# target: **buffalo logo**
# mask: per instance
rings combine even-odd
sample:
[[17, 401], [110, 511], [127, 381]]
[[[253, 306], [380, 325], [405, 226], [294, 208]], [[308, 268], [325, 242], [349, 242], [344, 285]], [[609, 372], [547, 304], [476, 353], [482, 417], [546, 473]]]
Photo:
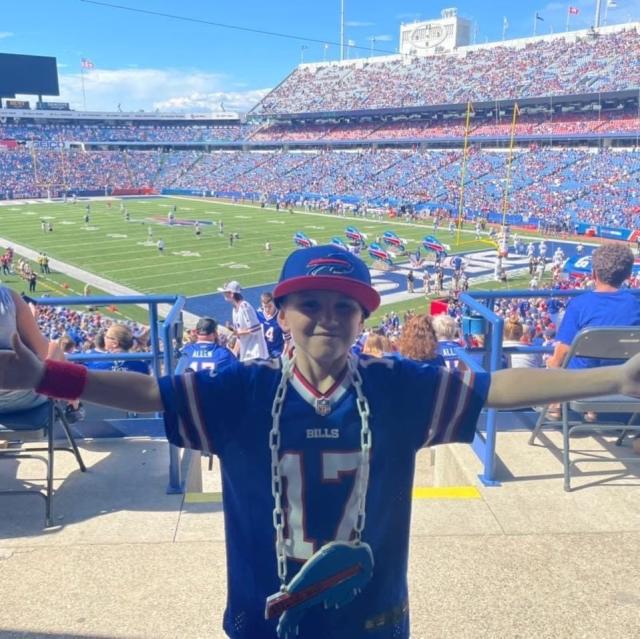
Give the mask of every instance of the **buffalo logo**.
[[337, 255], [324, 258], [318, 258], [310, 260], [307, 264], [307, 275], [312, 276], [325, 275], [340, 276], [349, 274], [353, 271], [353, 267], [351, 263], [340, 256]]

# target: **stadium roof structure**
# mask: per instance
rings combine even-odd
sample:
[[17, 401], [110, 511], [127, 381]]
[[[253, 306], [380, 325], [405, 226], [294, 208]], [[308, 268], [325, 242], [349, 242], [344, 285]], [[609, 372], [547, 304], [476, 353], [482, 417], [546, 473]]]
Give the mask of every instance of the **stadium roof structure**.
[[34, 121], [57, 120], [71, 122], [71, 121], [128, 122], [134, 121], [141, 122], [195, 124], [230, 122], [236, 123], [240, 121], [240, 115], [235, 112], [221, 112], [206, 114], [190, 114], [147, 112], [143, 111], [135, 112], [111, 112], [103, 111], [99, 112], [81, 111], [43, 111], [27, 109], [14, 109], [0, 108], [0, 117], [16, 119], [30, 119]]

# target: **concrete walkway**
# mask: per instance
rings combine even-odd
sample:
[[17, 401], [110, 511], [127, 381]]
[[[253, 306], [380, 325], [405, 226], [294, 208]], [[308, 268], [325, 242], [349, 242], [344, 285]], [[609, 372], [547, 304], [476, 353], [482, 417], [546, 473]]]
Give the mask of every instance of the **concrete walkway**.
[[[410, 581], [413, 639], [456, 638], [638, 638], [640, 630], [640, 464], [588, 464], [579, 466], [574, 492], [563, 492], [557, 433], [544, 436], [541, 446], [528, 447], [524, 431], [498, 434], [500, 487], [485, 488], [475, 481], [480, 465], [468, 446], [440, 447], [434, 470], [431, 451], [420, 451], [415, 486], [423, 488], [413, 506]], [[43, 530], [43, 503], [36, 497], [4, 497], [0, 499], [0, 578], [4, 587], [0, 609], [0, 637], [6, 638], [222, 638], [221, 621], [225, 603], [224, 517], [218, 499], [221, 483], [218, 469], [202, 471], [203, 495], [166, 495], [168, 446], [162, 439], [89, 439], [80, 443], [89, 471], [82, 475], [68, 453], [56, 455], [55, 529]], [[14, 462], [0, 461], [0, 486], [34, 482], [43, 475], [43, 466], [33, 461]], [[596, 436], [577, 439], [577, 446], [590, 450], [608, 450], [617, 456], [623, 452]], [[443, 466], [467, 486], [466, 490], [427, 489], [447, 474]]]

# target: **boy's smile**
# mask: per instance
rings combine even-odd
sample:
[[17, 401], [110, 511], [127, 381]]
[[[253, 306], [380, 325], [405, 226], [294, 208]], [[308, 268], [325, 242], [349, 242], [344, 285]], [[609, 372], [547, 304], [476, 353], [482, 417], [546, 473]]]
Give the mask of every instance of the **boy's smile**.
[[363, 310], [357, 301], [339, 292], [320, 290], [289, 294], [284, 300], [280, 313], [279, 320], [283, 328], [291, 332], [298, 356], [307, 357], [316, 363], [330, 366], [338, 360], [345, 359], [351, 346], [362, 328]]

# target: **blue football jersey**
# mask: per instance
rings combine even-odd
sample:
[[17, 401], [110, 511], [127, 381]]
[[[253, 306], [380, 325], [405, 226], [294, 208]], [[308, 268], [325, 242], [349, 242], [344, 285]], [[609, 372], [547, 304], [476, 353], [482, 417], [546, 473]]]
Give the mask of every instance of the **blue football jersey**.
[[229, 349], [214, 342], [196, 342], [187, 344], [182, 348], [180, 361], [178, 361], [177, 370], [183, 371], [188, 368], [195, 372], [206, 369], [211, 370], [220, 370], [237, 363], [237, 358]]
[[[444, 367], [422, 366], [409, 360], [362, 357], [356, 361], [363, 379], [363, 389], [370, 406], [369, 424], [372, 434], [369, 481], [366, 496], [366, 525], [361, 539], [372, 547], [374, 561], [373, 576], [361, 594], [343, 608], [312, 607], [301, 619], [298, 636], [308, 639], [351, 639], [369, 636], [379, 639], [406, 639], [410, 634], [407, 577], [409, 531], [415, 454], [422, 446], [453, 442], [470, 442], [474, 437], [476, 420], [488, 392], [490, 375], [448, 370]], [[276, 562], [269, 438], [272, 403], [281, 375], [281, 359], [248, 361], [219, 373], [206, 372], [160, 379], [167, 437], [172, 444], [219, 455], [222, 470], [228, 576], [228, 600], [224, 620], [224, 631], [234, 639], [276, 639], [276, 620], [265, 621], [265, 599], [279, 590]], [[361, 468], [361, 422], [349, 371], [323, 396], [332, 408], [324, 417], [316, 413], [315, 402], [320, 397], [313, 387], [294, 369], [281, 413], [279, 459], [288, 561], [288, 582], [323, 543], [351, 538], [357, 514], [357, 482]]]
[[453, 341], [443, 340], [438, 342], [437, 347], [437, 352], [444, 358], [445, 364], [448, 368], [457, 368], [459, 359], [457, 351], [461, 346], [460, 343]]
[[258, 309], [256, 312], [260, 323], [263, 327], [263, 331], [268, 351], [270, 357], [279, 357], [282, 353], [284, 349], [284, 342], [285, 340], [284, 333], [277, 320], [277, 313], [273, 316], [267, 318], [262, 309]]

